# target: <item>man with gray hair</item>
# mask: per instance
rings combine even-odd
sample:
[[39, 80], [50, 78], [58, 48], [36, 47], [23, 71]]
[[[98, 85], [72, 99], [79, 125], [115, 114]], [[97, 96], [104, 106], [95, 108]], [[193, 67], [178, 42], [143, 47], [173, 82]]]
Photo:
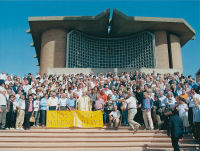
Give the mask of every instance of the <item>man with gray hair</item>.
[[150, 130], [148, 129], [152, 130], [154, 129], [153, 124], [152, 118], [151, 115], [151, 110], [153, 106], [153, 100], [149, 97], [147, 92], [144, 92], [143, 95], [144, 99], [142, 100], [142, 104], [141, 108], [142, 108], [143, 117], [146, 129]]
[[120, 117], [121, 115], [119, 110], [117, 110], [117, 106], [115, 104], [113, 110], [109, 115], [109, 122], [110, 126], [114, 126], [113, 125], [115, 126], [113, 127], [117, 129], [119, 125], [120, 121]]
[[50, 111], [51, 110], [57, 110], [58, 109], [59, 101], [57, 97], [56, 96], [56, 92], [52, 92], [52, 96], [48, 99], [48, 105], [47, 105]]
[[127, 103], [128, 113], [128, 121], [131, 129], [129, 130], [133, 130], [136, 131], [140, 126], [140, 124], [133, 120], [137, 112], [137, 101], [135, 97], [133, 97], [133, 93], [131, 92], [128, 93], [129, 98], [126, 100], [123, 101], [126, 103]]
[[0, 129], [4, 129], [3, 130], [5, 129], [6, 121], [7, 107], [6, 91], [6, 89], [4, 87], [4, 81], [2, 80], [0, 80]]

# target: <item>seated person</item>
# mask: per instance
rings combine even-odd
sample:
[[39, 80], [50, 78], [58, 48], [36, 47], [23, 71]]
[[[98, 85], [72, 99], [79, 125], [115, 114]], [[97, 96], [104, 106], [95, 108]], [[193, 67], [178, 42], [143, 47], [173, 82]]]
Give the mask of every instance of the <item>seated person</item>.
[[120, 121], [120, 112], [121, 111], [117, 110], [117, 106], [115, 105], [112, 112], [109, 114], [109, 122], [110, 126], [113, 126], [113, 124], [115, 128], [118, 128]]

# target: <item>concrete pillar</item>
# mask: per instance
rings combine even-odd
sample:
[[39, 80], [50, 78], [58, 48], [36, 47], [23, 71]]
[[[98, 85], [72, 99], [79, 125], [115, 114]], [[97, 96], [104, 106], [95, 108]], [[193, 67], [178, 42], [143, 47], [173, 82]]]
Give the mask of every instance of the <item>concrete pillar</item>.
[[168, 50], [167, 37], [167, 33], [164, 31], [157, 31], [156, 33], [155, 31], [155, 35], [156, 51], [156, 60], [157, 64], [156, 68], [163, 69], [168, 69], [169, 67], [169, 63]]
[[180, 42], [179, 36], [178, 38], [176, 35], [170, 34], [169, 38], [170, 37], [171, 54], [172, 60], [172, 67], [175, 69], [181, 69], [181, 71], [183, 70], [182, 61], [182, 56]]
[[66, 63], [66, 30], [62, 29], [49, 29], [42, 34], [41, 41], [41, 46], [40, 65], [40, 73], [41, 75], [48, 72], [48, 68], [64, 68]]

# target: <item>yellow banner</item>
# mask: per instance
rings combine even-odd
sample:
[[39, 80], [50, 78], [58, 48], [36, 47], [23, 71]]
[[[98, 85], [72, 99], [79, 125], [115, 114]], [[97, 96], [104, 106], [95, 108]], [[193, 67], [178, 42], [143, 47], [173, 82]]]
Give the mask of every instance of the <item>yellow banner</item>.
[[75, 126], [78, 127], [92, 128], [93, 127], [103, 127], [103, 115], [102, 111], [78, 111], [78, 110], [74, 112], [76, 113], [75, 116], [76, 114], [75, 121]]
[[47, 122], [46, 124], [47, 128], [58, 128], [75, 127], [83, 127], [87, 128], [98, 127], [103, 127], [103, 115], [102, 111], [47, 111]]
[[56, 128], [73, 127], [74, 125], [74, 111], [47, 111], [47, 114], [46, 127]]

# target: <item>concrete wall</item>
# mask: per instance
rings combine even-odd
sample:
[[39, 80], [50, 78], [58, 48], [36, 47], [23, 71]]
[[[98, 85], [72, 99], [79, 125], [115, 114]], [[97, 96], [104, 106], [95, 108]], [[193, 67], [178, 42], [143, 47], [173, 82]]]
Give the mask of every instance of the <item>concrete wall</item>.
[[176, 35], [170, 34], [170, 43], [171, 47], [172, 63], [172, 67], [174, 68], [183, 70], [182, 61], [182, 55], [181, 51], [180, 40]]
[[80, 74], [78, 73], [88, 74], [92, 72], [96, 75], [98, 73], [103, 73], [110, 72], [114, 73], [115, 72], [119, 73], [124, 72], [129, 72], [133, 71], [132, 72], [136, 71], [143, 72], [149, 74], [153, 72], [154, 71], [156, 71], [158, 73], [169, 73], [174, 74], [172, 73], [177, 72], [182, 73], [181, 70], [177, 69], [157, 69], [143, 68], [139, 69], [131, 68], [49, 68], [48, 70], [48, 74]]
[[164, 69], [169, 69], [169, 63], [168, 50], [167, 37], [167, 33], [164, 31], [157, 31], [156, 33], [155, 31], [155, 35], [156, 51], [156, 56], [157, 68]]
[[40, 73], [42, 74], [47, 73], [49, 67], [50, 68], [64, 68], [66, 63], [66, 31], [63, 29], [52, 29], [45, 31], [42, 35], [41, 49], [40, 64]]

